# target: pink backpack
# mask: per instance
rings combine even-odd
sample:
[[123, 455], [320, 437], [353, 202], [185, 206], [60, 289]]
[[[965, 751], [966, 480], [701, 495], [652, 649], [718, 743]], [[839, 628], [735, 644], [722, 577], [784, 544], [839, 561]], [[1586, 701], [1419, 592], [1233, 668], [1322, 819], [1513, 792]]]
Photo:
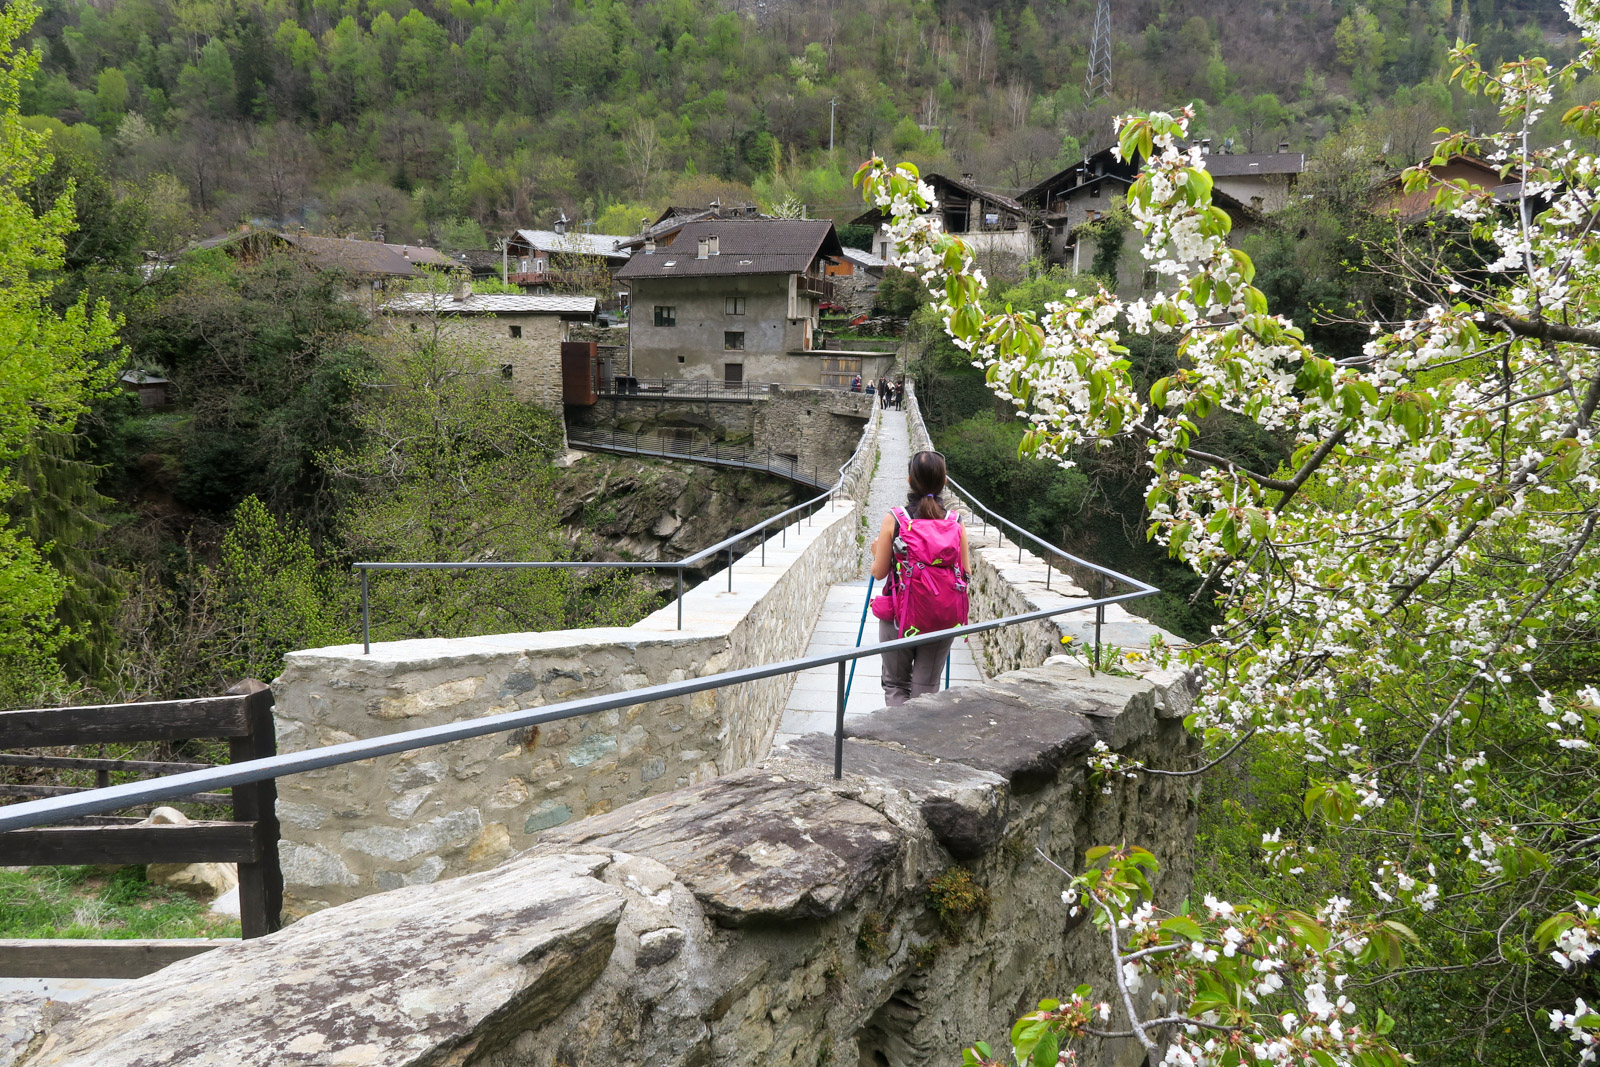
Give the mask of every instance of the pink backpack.
[[943, 519], [911, 519], [903, 507], [891, 509], [898, 526], [887, 593], [872, 602], [875, 616], [896, 621], [900, 637], [929, 633], [965, 624], [969, 616], [968, 578], [961, 569], [961, 522], [952, 514]]

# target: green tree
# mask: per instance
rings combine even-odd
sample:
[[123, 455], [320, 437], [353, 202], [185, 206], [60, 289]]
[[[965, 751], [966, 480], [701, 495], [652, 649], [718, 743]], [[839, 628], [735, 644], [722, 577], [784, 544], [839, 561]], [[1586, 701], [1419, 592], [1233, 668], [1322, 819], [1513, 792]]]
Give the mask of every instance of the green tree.
[[[562, 560], [569, 554], [564, 533], [552, 506], [553, 460], [562, 443], [559, 419], [548, 410], [515, 400], [485, 351], [441, 316], [429, 316], [396, 333], [380, 353], [377, 378], [355, 420], [363, 433], [359, 444], [328, 455], [325, 465], [355, 491], [339, 525], [347, 550], [357, 559], [438, 562]], [[438, 637], [550, 629], [579, 624], [632, 623], [649, 599], [643, 588], [620, 571], [591, 578], [552, 570], [439, 571], [379, 575], [372, 583], [373, 633], [387, 638]]]
[[[36, 212], [29, 203], [28, 187], [51, 167], [44, 136], [22, 124], [18, 112], [21, 85], [37, 70], [39, 55], [15, 46], [39, 12], [30, 0], [19, 0], [0, 11], [0, 159], [7, 161], [0, 173], [0, 506], [20, 491], [15, 463], [47, 433], [71, 433], [94, 394], [108, 387], [114, 375], [110, 364], [96, 365], [96, 358], [110, 353], [117, 342], [116, 325], [104, 304], [81, 298], [61, 312], [49, 305], [53, 274], [63, 266], [65, 237], [74, 229], [72, 189], [65, 190], [45, 210]], [[39, 700], [45, 687], [60, 681], [60, 670], [52, 657], [69, 635], [54, 615], [68, 584], [21, 529], [7, 521], [0, 523], [0, 702]]]

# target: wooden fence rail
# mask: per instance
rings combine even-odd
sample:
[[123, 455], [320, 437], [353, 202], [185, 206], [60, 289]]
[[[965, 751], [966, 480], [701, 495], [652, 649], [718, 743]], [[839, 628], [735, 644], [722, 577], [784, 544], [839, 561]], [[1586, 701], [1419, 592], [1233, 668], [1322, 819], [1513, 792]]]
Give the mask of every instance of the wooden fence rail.
[[[279, 828], [275, 812], [276, 784], [270, 780], [232, 787], [231, 796], [199, 793], [190, 800], [215, 803], [231, 800], [233, 821], [197, 822], [182, 826], [135, 825], [137, 820], [109, 817], [82, 820], [87, 823], [0, 832], [0, 866], [217, 862], [238, 864], [241, 924], [244, 938], [261, 937], [279, 928], [282, 903], [282, 879], [278, 861]], [[0, 712], [0, 750], [207, 738], [227, 738], [231, 763], [276, 755], [271, 689], [252, 679], [232, 688], [225, 696], [173, 701]], [[0, 766], [24, 766], [95, 771], [98, 785], [108, 784], [112, 772], [160, 775], [201, 768], [203, 764], [38, 755], [0, 752]], [[48, 786], [0, 787], [0, 796], [36, 796], [78, 791], [71, 787]], [[11, 954], [0, 948], [0, 973], [15, 972], [20, 961], [3, 958]], [[116, 942], [101, 942], [109, 952]]]

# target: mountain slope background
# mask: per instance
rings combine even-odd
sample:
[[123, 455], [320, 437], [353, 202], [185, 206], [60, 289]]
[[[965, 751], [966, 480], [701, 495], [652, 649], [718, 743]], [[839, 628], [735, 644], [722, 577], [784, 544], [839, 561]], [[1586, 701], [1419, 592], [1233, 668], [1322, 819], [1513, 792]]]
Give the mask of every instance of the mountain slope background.
[[1537, 50], [1556, 59], [1572, 46], [1558, 0], [1116, 0], [1112, 95], [1087, 104], [1082, 95], [1094, 0], [865, 0], [861, 1], [553, 0], [55, 0], [32, 31], [45, 60], [21, 109], [64, 126], [113, 181], [115, 197], [141, 203], [157, 249], [248, 221], [474, 248], [512, 226], [548, 223], [560, 213], [599, 232], [634, 232], [639, 218], [668, 204], [743, 199], [846, 219], [859, 211], [848, 176], [873, 151], [1018, 190], [1109, 141], [1113, 116], [1123, 109], [1200, 104], [1197, 134], [1240, 151], [1311, 150], [1332, 132], [1371, 126], [1370, 152], [1413, 162], [1440, 124], [1481, 122], [1443, 82], [1449, 45], [1464, 35], [1489, 59]]

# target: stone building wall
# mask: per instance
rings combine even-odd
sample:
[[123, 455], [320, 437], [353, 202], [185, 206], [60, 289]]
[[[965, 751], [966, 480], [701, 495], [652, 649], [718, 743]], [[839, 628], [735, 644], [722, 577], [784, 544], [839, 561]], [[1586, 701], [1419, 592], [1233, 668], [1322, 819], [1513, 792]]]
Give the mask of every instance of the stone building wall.
[[[552, 827], [746, 766], [769, 751], [793, 678], [779, 677], [686, 698], [596, 715], [287, 778], [278, 783], [286, 910], [298, 915], [373, 892], [489, 868]], [[716, 673], [802, 655], [829, 585], [859, 572], [860, 505], [875, 453], [876, 423], [869, 421], [844, 497], [769, 541], [763, 567], [760, 548], [736, 558], [733, 593], [722, 569], [685, 595], [681, 632], [674, 602], [632, 627], [377, 643], [366, 656], [359, 645], [292, 652], [274, 685], [279, 749], [284, 752]]]
[[823, 484], [831, 484], [838, 469], [850, 459], [868, 418], [874, 410], [874, 396], [865, 393], [815, 388], [784, 387], [772, 390], [756, 411], [754, 440], [757, 447], [770, 449], [777, 453], [795, 456], [804, 469], [816, 469]]
[[[78, 1003], [46, 1005], [27, 993], [9, 1003], [10, 1025], [0, 1029], [0, 1064], [20, 1049], [28, 1067], [192, 1067], [197, 1064], [537, 1067], [602, 1063], [662, 1067], [913, 1067], [958, 1061], [961, 1048], [982, 1039], [1001, 1049], [1016, 1014], [1086, 982], [1115, 1006], [1108, 1030], [1126, 1026], [1097, 927], [1072, 918], [1059, 899], [1065, 880], [1038, 852], [1073, 870], [1089, 846], [1126, 841], [1149, 846], [1163, 865], [1153, 881], [1157, 906], [1174, 909], [1190, 890], [1195, 813], [1190, 779], [1090, 780], [1084, 758], [1097, 739], [1156, 768], [1190, 766], [1196, 746], [1180, 726], [1189, 691], [1181, 678], [1096, 678], [1059, 660], [976, 687], [945, 691], [869, 717], [847, 747], [843, 781], [831, 780], [832, 738], [806, 736], [758, 764], [552, 830], [531, 850], [492, 870], [399, 890], [325, 910], [264, 939], [231, 944]], [[1085, 1040], [1079, 1063], [1115, 1067], [1143, 1062], [1142, 1048]], [[988, 894], [987, 908], [961, 913], [936, 887], [941, 877], [963, 879]]]
[[[568, 324], [555, 314], [475, 314], [438, 316], [438, 332], [441, 337], [457, 340], [468, 350], [480, 354], [491, 370], [508, 368], [512, 392], [520, 400], [539, 404], [559, 410], [563, 400], [560, 345], [568, 336]], [[397, 323], [416, 324], [422, 330], [434, 329], [430, 316], [409, 316], [396, 314]], [[520, 330], [520, 337], [512, 337], [513, 328]]]

